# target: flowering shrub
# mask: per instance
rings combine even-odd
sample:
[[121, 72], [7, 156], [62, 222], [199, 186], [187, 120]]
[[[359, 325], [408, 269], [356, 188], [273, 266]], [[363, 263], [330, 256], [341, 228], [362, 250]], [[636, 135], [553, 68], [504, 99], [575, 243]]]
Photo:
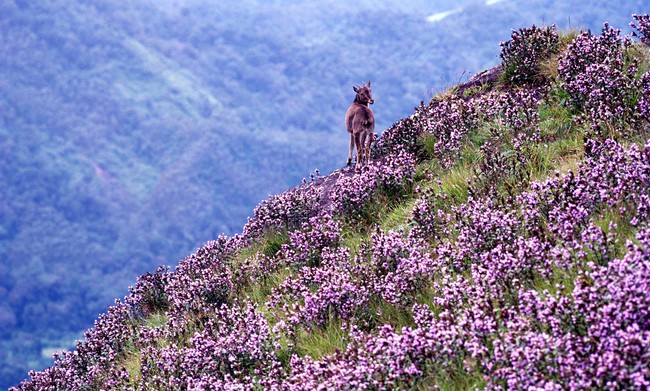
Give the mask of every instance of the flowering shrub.
[[268, 200], [261, 202], [254, 210], [254, 214], [253, 218], [249, 218], [243, 230], [243, 236], [247, 238], [259, 237], [264, 232], [271, 230], [289, 230], [297, 228], [311, 217], [317, 214], [321, 197], [320, 191], [315, 187], [310, 187], [302, 191], [288, 191], [274, 196], [270, 196]]
[[415, 227], [412, 231], [412, 235], [439, 241], [444, 237], [450, 235], [447, 227], [450, 217], [444, 208], [448, 196], [442, 189], [442, 182], [438, 182], [439, 191], [433, 188], [416, 188], [416, 193], [419, 197], [414, 207], [411, 212], [411, 217], [408, 222], [415, 223]]
[[38, 391], [46, 389], [89, 389], [99, 387], [105, 384], [113, 385], [116, 389], [128, 381], [128, 373], [118, 365], [118, 359], [127, 347], [136, 327], [132, 317], [132, 312], [129, 306], [116, 300], [116, 305], [109, 307], [107, 313], [100, 315], [99, 320], [95, 321], [93, 328], [84, 333], [85, 341], [77, 341], [75, 351], [71, 352], [55, 353], [53, 366], [41, 372], [30, 371], [31, 380], [23, 382], [19, 387], [20, 389]]
[[167, 281], [169, 277], [170, 271], [169, 267], [159, 266], [153, 274], [149, 273], [145, 273], [137, 278], [135, 286], [129, 288], [130, 295], [125, 298], [125, 302], [129, 304], [133, 308], [135, 316], [143, 317], [154, 312], [167, 310], [169, 306], [165, 290]]
[[647, 14], [640, 15], [634, 14], [631, 16], [635, 19], [636, 23], [632, 22], [630, 26], [638, 31], [638, 33], [633, 31], [632, 36], [638, 36], [641, 42], [646, 44], [650, 44], [650, 16]]
[[547, 291], [542, 295], [534, 291], [522, 290], [520, 294], [520, 312], [509, 323], [509, 330], [499, 339], [495, 341], [494, 358], [490, 364], [494, 369], [490, 375], [488, 388], [501, 389], [502, 384], [517, 388], [543, 387], [556, 389], [571, 388], [586, 389], [615, 387], [619, 388], [642, 389], [650, 385], [645, 366], [637, 364], [645, 360], [650, 344], [650, 332], [646, 329], [650, 318], [650, 298], [646, 288], [650, 282], [650, 266], [648, 255], [650, 232], [646, 230], [639, 232], [638, 238], [643, 247], [628, 244], [628, 254], [622, 259], [613, 261], [607, 266], [597, 267], [576, 279], [572, 295], [552, 295]]
[[485, 142], [480, 148], [481, 157], [474, 169], [474, 181], [475, 185], [483, 189], [492, 190], [501, 185], [505, 180], [513, 175], [516, 171], [516, 166], [513, 164], [518, 161], [517, 157], [521, 157], [524, 162], [526, 158], [524, 154], [520, 154], [513, 155], [506, 150], [504, 152], [504, 147], [499, 139], [492, 139]]
[[592, 141], [587, 144], [594, 154], [587, 159], [576, 175], [572, 171], [562, 177], [558, 176], [542, 184], [536, 184], [532, 187], [535, 192], [538, 213], [546, 223], [546, 229], [558, 240], [570, 242], [577, 239], [579, 234], [587, 224], [589, 217], [601, 207], [616, 211], [634, 225], [649, 218], [644, 205], [649, 194], [650, 172], [648, 164], [650, 160], [650, 152], [647, 147], [643, 149], [633, 146], [626, 152], [620, 144], [608, 139], [604, 144]]
[[[629, 256], [578, 278], [573, 293], [553, 295], [547, 291], [542, 294], [521, 287], [517, 305], [505, 304], [496, 291], [473, 285], [461, 277], [439, 284], [443, 292], [438, 303], [441, 308], [436, 315], [428, 306], [413, 306], [415, 327], [404, 327], [399, 331], [388, 325], [382, 326], [375, 335], [356, 331], [351, 332], [352, 342], [346, 351], [316, 361], [307, 357], [300, 359], [294, 357], [291, 362], [292, 374], [287, 381], [294, 389], [312, 389], [320, 386], [328, 389], [365, 388], [412, 388], [428, 376], [457, 370], [456, 363], [463, 363], [462, 372], [469, 373], [478, 366], [486, 369], [487, 389], [526, 389], [543, 386], [550, 389], [608, 387], [616, 385], [631, 388], [644, 388], [649, 383], [641, 364], [649, 346], [648, 333], [643, 325], [648, 323], [649, 296], [642, 290], [648, 283], [648, 230], [638, 236], [645, 247], [630, 246]], [[507, 325], [506, 331], [497, 332], [499, 325]], [[630, 307], [625, 306], [626, 300], [631, 300]]]
[[376, 172], [372, 163], [369, 167], [351, 176], [343, 176], [338, 179], [331, 193], [331, 197], [333, 205], [333, 209], [336, 214], [342, 214], [353, 220], [361, 220], [376, 191]]
[[364, 313], [369, 297], [368, 287], [355, 277], [364, 274], [362, 267], [351, 263], [349, 251], [342, 249], [332, 251], [328, 249], [322, 253], [322, 265], [318, 267], [304, 267], [295, 274], [287, 278], [273, 293], [269, 305], [281, 311], [286, 317], [286, 326], [291, 334], [297, 325], [301, 325], [309, 329], [318, 326], [325, 326], [327, 322], [333, 319], [339, 319], [343, 321], [355, 320]]
[[344, 216], [351, 221], [367, 221], [369, 208], [376, 200], [378, 194], [391, 199], [398, 198], [410, 187], [415, 170], [416, 159], [414, 155], [398, 147], [393, 153], [372, 162], [350, 176], [340, 176], [331, 192], [332, 207], [335, 214]]
[[650, 70], [649, 72], [644, 73], [641, 79], [641, 84], [640, 88], [641, 92], [640, 94], [641, 96], [637, 104], [637, 111], [640, 117], [646, 119], [647, 122], [650, 117]]
[[413, 180], [412, 180], [415, 170], [416, 160], [414, 155], [405, 151], [399, 147], [391, 154], [387, 155], [385, 159], [378, 165], [376, 177], [380, 188], [378, 189], [384, 194], [390, 196], [398, 196], [407, 189], [408, 189]]
[[627, 48], [631, 43], [629, 39], [623, 39], [620, 35], [620, 30], [615, 29], [606, 23], [600, 35], [593, 35], [588, 31], [584, 31], [576, 37], [559, 59], [558, 70], [559, 76], [564, 82], [564, 86], [574, 99], [576, 104], [581, 105], [587, 99], [588, 91], [584, 91], [583, 84], [581, 79], [589, 66], [606, 62], [608, 58], [613, 59], [621, 58], [623, 50]]
[[[635, 77], [636, 69], [632, 64], [625, 71], [624, 66], [615, 60], [607, 59], [604, 63], [589, 65], [584, 74], [584, 78], [575, 83], [583, 91], [590, 90], [584, 105], [585, 115], [589, 122], [593, 131], [600, 136], [623, 131], [627, 123], [635, 123], [637, 113], [634, 107], [638, 88]], [[582, 80], [586, 80], [588, 85], [582, 82]]]
[[492, 250], [508, 243], [514, 243], [519, 229], [519, 220], [515, 214], [495, 207], [491, 199], [474, 199], [470, 197], [466, 204], [452, 207], [452, 212], [455, 216], [452, 231], [457, 233], [455, 239], [438, 247], [438, 257], [445, 260], [448, 265], [457, 269], [461, 270], [467, 267], [468, 263], [479, 259], [481, 254]]
[[383, 132], [381, 137], [373, 144], [372, 157], [377, 158], [384, 156], [397, 149], [401, 149], [418, 157], [422, 152], [422, 146], [420, 142], [421, 129], [416, 126], [412, 116], [398, 121]]
[[233, 288], [232, 276], [227, 264], [223, 259], [223, 243], [214, 241], [207, 244], [196, 252], [180, 262], [173, 274], [168, 275], [165, 288], [165, 292], [169, 302], [169, 310], [167, 314], [175, 324], [176, 328], [180, 330], [201, 316], [207, 308], [217, 308], [228, 302]]
[[421, 106], [413, 117], [417, 127], [424, 133], [434, 140], [432, 155], [441, 162], [442, 166], [449, 167], [458, 155], [463, 141], [471, 129], [475, 128], [478, 123], [479, 117], [477, 112], [474, 108], [473, 101], [467, 101], [455, 95], [449, 95], [437, 101], [433, 100], [429, 106]]
[[141, 357], [142, 365], [140, 385], [148, 389], [232, 389], [249, 388], [253, 381], [253, 377], [274, 378], [280, 371], [281, 365], [274, 353], [278, 346], [271, 334], [269, 326], [265, 319], [254, 304], [234, 304], [216, 309], [213, 317], [206, 321], [203, 329], [194, 333], [188, 340], [187, 346], [174, 345], [163, 347], [149, 346], [142, 351]]
[[495, 123], [490, 128], [490, 138], [480, 147], [481, 158], [474, 168], [475, 176], [475, 183], [478, 187], [491, 190], [507, 181], [509, 185], [520, 190], [526, 188], [529, 182], [529, 171], [528, 166], [532, 147], [541, 141], [538, 109], [543, 90], [537, 89], [519, 89], [506, 92], [497, 96], [487, 95], [477, 102], [477, 106], [483, 106], [490, 105], [488, 109], [480, 110]]
[[492, 105], [496, 111], [496, 120], [507, 130], [504, 133], [510, 136], [514, 149], [521, 150], [524, 145], [529, 145], [540, 142], [539, 115], [538, 110], [541, 94], [541, 90], [533, 89], [519, 89], [501, 95], [499, 99]]
[[554, 24], [545, 28], [539, 28], [534, 25], [529, 28], [523, 28], [518, 31], [513, 30], [509, 41], [501, 42], [501, 51], [500, 55], [504, 71], [504, 77], [507, 82], [512, 84], [531, 83], [537, 83], [544, 81], [539, 71], [540, 63], [544, 60], [550, 58], [551, 55], [557, 53], [559, 49], [559, 38]]
[[[435, 348], [437, 344], [435, 340], [423, 338], [419, 329], [406, 328], [399, 334], [388, 324], [379, 329], [376, 336], [358, 332], [351, 333], [352, 341], [346, 352], [342, 352], [317, 361], [308, 357], [302, 358], [293, 357], [291, 362], [292, 374], [286, 381], [288, 389], [301, 390], [325, 389], [330, 390], [363, 389], [406, 389], [423, 376], [423, 367], [431, 358], [446, 353], [441, 350], [437, 354]], [[432, 338], [436, 333], [430, 333]], [[438, 336], [443, 336], [442, 331]]]
[[371, 253], [372, 285], [376, 294], [388, 303], [399, 305], [403, 307], [412, 304], [419, 289], [426, 285], [431, 278], [434, 270], [432, 267], [433, 261], [427, 251], [424, 243], [415, 238], [403, 239], [400, 233], [391, 231], [387, 236], [381, 233], [373, 233], [372, 238], [373, 245]]
[[321, 252], [326, 248], [337, 248], [341, 241], [340, 226], [340, 222], [336, 220], [329, 214], [323, 214], [312, 218], [307, 223], [303, 223], [302, 229], [294, 231], [290, 235], [289, 244], [282, 245], [282, 252], [281, 256], [287, 264], [297, 266], [320, 266]]
[[639, 114], [635, 109], [640, 87], [637, 77], [637, 65], [635, 60], [626, 54], [631, 44], [630, 37], [620, 37], [620, 31], [606, 24], [599, 36], [584, 32], [576, 38], [559, 61], [558, 71], [564, 87], [571, 97], [573, 105], [585, 111], [581, 119], [589, 124], [594, 135], [602, 139], [615, 135], [621, 134], [627, 125], [636, 123]]

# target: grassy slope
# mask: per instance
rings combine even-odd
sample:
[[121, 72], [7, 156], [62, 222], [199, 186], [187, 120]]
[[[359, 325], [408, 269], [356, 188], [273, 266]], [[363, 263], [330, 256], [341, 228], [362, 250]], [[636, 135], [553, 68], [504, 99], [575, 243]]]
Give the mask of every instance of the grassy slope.
[[[375, 200], [367, 212], [367, 218], [353, 222], [345, 220], [343, 231], [343, 247], [349, 248], [353, 257], [365, 243], [371, 242], [371, 232], [378, 229], [385, 231], [409, 229], [409, 219], [419, 193], [415, 189], [441, 189], [449, 196], [440, 207], [446, 210], [467, 200], [471, 185], [474, 190], [481, 187], [476, 175], [475, 167], [481, 158], [481, 147], [489, 136], [490, 127], [494, 124], [484, 123], [466, 138], [459, 159], [450, 167], [442, 168], [432, 154], [432, 141], [425, 138], [421, 140], [424, 150], [430, 152], [429, 157], [417, 165], [414, 183], [400, 197]], [[562, 173], [576, 169], [583, 158], [583, 143], [584, 125], [576, 125], [571, 111], [562, 104], [558, 86], [552, 85], [539, 107], [540, 125], [544, 141], [533, 148], [527, 169], [531, 181], [543, 181], [558, 172]], [[340, 321], [332, 321], [322, 328], [300, 331], [295, 351], [316, 359], [345, 350], [349, 341], [347, 332], [341, 330]], [[261, 284], [247, 286], [239, 291], [239, 299], [248, 298], [259, 304], [271, 326], [278, 321], [277, 314], [265, 307], [271, 293], [290, 273], [284, 269], [266, 278]], [[240, 252], [236, 257], [233, 267], [247, 259], [253, 259], [262, 254], [272, 257], [289, 238], [286, 232], [269, 232], [255, 244]], [[425, 389], [435, 383], [443, 389], [465, 389], [483, 385], [481, 375], [472, 376], [459, 369], [458, 375], [448, 372], [443, 376], [423, 381], [420, 386]], [[384, 302], [376, 302], [370, 306], [380, 314], [376, 323], [390, 324], [398, 330], [402, 327], [413, 325], [412, 313]], [[551, 279], [535, 281], [534, 288], [540, 292], [571, 283], [574, 276], [557, 273]], [[497, 198], [515, 195], [528, 188], [513, 186], [514, 177], [501, 177], [496, 190]], [[125, 365], [132, 374], [137, 374], [140, 364], [139, 352], [135, 351], [125, 357]], [[465, 91], [464, 96], [491, 91], [505, 90], [512, 87], [500, 82], [495, 85]], [[543, 71], [551, 78], [555, 78], [557, 64], [554, 58], [544, 63]], [[432, 292], [426, 287], [419, 293], [417, 303], [432, 304]], [[620, 238], [633, 240], [636, 230], [628, 225], [619, 229]], [[145, 322], [148, 326], [165, 323], [164, 314], [158, 313], [149, 317]], [[646, 129], [624, 143], [636, 143], [641, 146], [649, 135]], [[606, 227], [612, 221], [617, 222], [617, 214], [604, 212], [599, 225]], [[647, 48], [638, 46], [639, 53], [647, 65], [648, 53]], [[564, 46], [576, 35], [572, 32], [563, 35]], [[433, 99], [440, 99], [442, 95], [456, 93], [457, 88], [453, 87]], [[624, 251], [623, 244], [626, 240], [621, 240], [620, 251]], [[182, 346], [184, 341], [174, 341]]]
[[[545, 180], [559, 173], [575, 170], [583, 159], [585, 125], [576, 124], [574, 112], [563, 104], [562, 90], [552, 81], [545, 91], [538, 110], [541, 141], [529, 147], [525, 165], [512, 172], [500, 172], [489, 178], [479, 171], [484, 158], [484, 147], [499, 125], [493, 121], [482, 121], [464, 139], [459, 155], [450, 165], [441, 164], [441, 160], [433, 153], [434, 140], [430, 137], [420, 137], [419, 142], [423, 151], [411, 184], [403, 187], [399, 193], [385, 194], [373, 198], [360, 217], [352, 219], [342, 215], [342, 247], [349, 250], [351, 264], [357, 261], [356, 255], [361, 253], [366, 245], [372, 242], [372, 234], [380, 229], [383, 233], [411, 229], [411, 212], [422, 192], [431, 191], [447, 195], [437, 199], [437, 207], [447, 212], [465, 203], [470, 195], [489, 196], [498, 204], [529, 189], [532, 182]], [[286, 367], [291, 354], [305, 355], [318, 359], [345, 351], [350, 341], [348, 333], [337, 319], [330, 319], [321, 327], [298, 327], [292, 348], [286, 339], [280, 340], [281, 348], [275, 352]], [[281, 319], [282, 315], [267, 306], [272, 291], [294, 272], [289, 268], [280, 268], [255, 283], [249, 281], [237, 285], [229, 300], [236, 301], [253, 301], [272, 327]], [[251, 244], [229, 257], [229, 269], [234, 274], [245, 264], [254, 263], [262, 257], [272, 258], [280, 256], [279, 250], [289, 239], [289, 232], [270, 231], [265, 233]], [[458, 367], [433, 372], [416, 384], [418, 388], [425, 389], [435, 385], [443, 389], [466, 389], [484, 385], [483, 373], [467, 373], [459, 362]], [[388, 324], [397, 330], [415, 324], [411, 307], [402, 307], [374, 298], [369, 305], [372, 320], [378, 325]], [[550, 272], [550, 278], [535, 277], [526, 283], [542, 295], [559, 291], [570, 292], [575, 277], [581, 270]], [[599, 226], [606, 227], [612, 222], [617, 223], [618, 247], [615, 251], [617, 257], [623, 255], [625, 240], [633, 240], [637, 230], [613, 211], [600, 210], [594, 217]], [[129, 373], [131, 385], [136, 386], [143, 367], [143, 351], [136, 346], [127, 344], [118, 358]], [[202, 328], [213, 313], [199, 313], [182, 333], [154, 342], [159, 346], [187, 346], [191, 337]], [[133, 331], [163, 327], [169, 320], [163, 309], [159, 309], [132, 323]], [[504, 81], [465, 90], [461, 94], [466, 98], [477, 94], [496, 93], [518, 88]], [[428, 305], [436, 312], [435, 289], [431, 284], [426, 284], [417, 291], [415, 302]], [[640, 128], [630, 129], [633, 136], [620, 137], [619, 141], [625, 144], [636, 143], [642, 147], [650, 133], [646, 122]], [[547, 79], [554, 80], [556, 76], [556, 59], [552, 58], [545, 62], [542, 71]], [[649, 54], [647, 47], [637, 46], [638, 54], [642, 59], [642, 72], [647, 71]], [[456, 231], [443, 231], [437, 241], [455, 241]], [[514, 152], [512, 145], [501, 145], [501, 156], [508, 156]], [[433, 100], [442, 100], [446, 95], [458, 93], [458, 87], [453, 87]], [[464, 271], [450, 271], [450, 275], [439, 277], [454, 279]], [[562, 46], [566, 46], [574, 34], [564, 34]]]

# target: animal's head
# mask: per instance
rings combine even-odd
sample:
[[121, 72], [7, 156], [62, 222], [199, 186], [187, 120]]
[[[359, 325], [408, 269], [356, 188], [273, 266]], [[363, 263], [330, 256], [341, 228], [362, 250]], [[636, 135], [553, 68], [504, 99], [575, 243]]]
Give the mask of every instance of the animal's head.
[[374, 100], [372, 97], [372, 93], [370, 87], [371, 83], [369, 80], [368, 83], [361, 86], [354, 86], [353, 89], [356, 93], [355, 103], [356, 102], [363, 105], [374, 104]]

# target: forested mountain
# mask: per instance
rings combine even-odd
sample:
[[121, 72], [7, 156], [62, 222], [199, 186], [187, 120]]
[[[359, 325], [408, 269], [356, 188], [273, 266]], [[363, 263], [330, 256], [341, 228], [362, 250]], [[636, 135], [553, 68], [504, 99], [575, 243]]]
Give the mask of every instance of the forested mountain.
[[299, 183], [317, 167], [323, 174], [344, 165], [348, 142], [342, 118], [352, 98], [352, 85], [372, 79], [379, 132], [412, 112], [419, 102], [483, 69], [498, 63], [499, 42], [508, 39], [510, 28], [555, 22], [561, 27], [583, 27], [599, 31], [604, 20], [627, 31], [631, 13], [642, 13], [645, 2], [513, 1], [412, 2], [396, 5], [386, 1], [343, 2], [275, 1], [41, 1], [7, 0], [0, 2], [0, 350], [0, 388], [24, 378], [28, 369], [39, 369], [51, 363], [51, 351], [69, 346], [116, 297], [122, 297], [137, 276], [162, 264], [171, 265], [216, 235], [238, 233], [259, 200]]

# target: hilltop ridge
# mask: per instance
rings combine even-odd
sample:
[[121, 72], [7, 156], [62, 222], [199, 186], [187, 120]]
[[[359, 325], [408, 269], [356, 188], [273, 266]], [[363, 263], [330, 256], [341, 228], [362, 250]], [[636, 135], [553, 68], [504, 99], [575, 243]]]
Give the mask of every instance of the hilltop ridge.
[[521, 28], [501, 45], [501, 65], [440, 94], [385, 130], [373, 147], [371, 165], [343, 168], [261, 201], [239, 235], [218, 237], [181, 261], [174, 270], [163, 266], [139, 277], [130, 294], [107, 310], [72, 351], [56, 355], [53, 367], [36, 373], [12, 390], [73, 389], [311, 390], [316, 389], [543, 389], [642, 388], [650, 384], [650, 84], [650, 16], [633, 15], [637, 43], [606, 23], [599, 35], [583, 31], [558, 32], [555, 26]]

